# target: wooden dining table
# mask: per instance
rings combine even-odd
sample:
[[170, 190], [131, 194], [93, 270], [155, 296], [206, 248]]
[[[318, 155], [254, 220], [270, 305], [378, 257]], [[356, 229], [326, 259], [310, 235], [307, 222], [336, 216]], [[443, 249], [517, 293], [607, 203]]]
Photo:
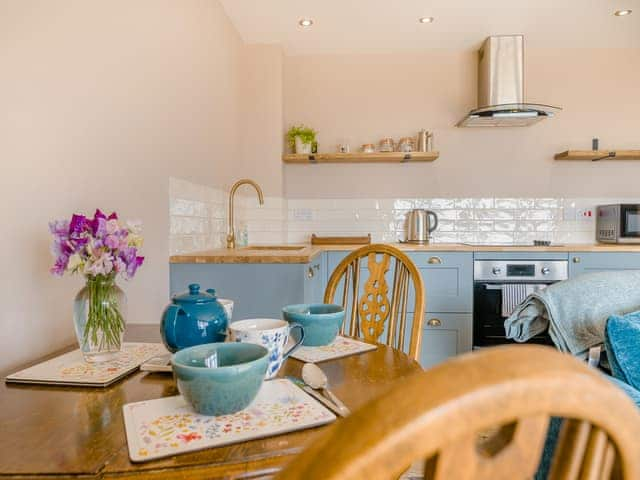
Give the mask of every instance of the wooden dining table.
[[[8, 384], [3, 382], [0, 388], [0, 478], [116, 478], [120, 479], [217, 478], [269, 478], [325, 430], [326, 426], [194, 452], [142, 463], [132, 463], [129, 457], [122, 412], [123, 405], [133, 402], [178, 395], [172, 374], [137, 371], [108, 387], [98, 388]], [[403, 353], [379, 344], [377, 349], [364, 353], [321, 363], [335, 394], [351, 409], [356, 409], [390, 388], [394, 382], [421, 370], [419, 364]], [[158, 325], [129, 325], [125, 340], [143, 342], [160, 342]], [[303, 362], [289, 358], [279, 375], [300, 377]], [[31, 365], [78, 347], [71, 347], [37, 360]]]

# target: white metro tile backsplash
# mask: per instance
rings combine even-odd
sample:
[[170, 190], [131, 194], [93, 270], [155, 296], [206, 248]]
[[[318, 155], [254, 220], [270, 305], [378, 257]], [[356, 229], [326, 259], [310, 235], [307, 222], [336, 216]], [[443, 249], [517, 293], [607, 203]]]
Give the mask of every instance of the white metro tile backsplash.
[[[371, 233], [373, 240], [379, 242], [394, 242], [404, 237], [404, 217], [411, 208], [426, 208], [434, 210], [439, 218], [439, 225], [431, 240], [440, 243], [458, 242], [469, 243], [531, 243], [535, 240], [547, 240], [557, 243], [593, 243], [595, 238], [595, 217], [577, 220], [575, 216], [577, 211], [588, 209], [594, 210], [596, 205], [610, 203], [640, 203], [640, 198], [504, 198], [498, 197], [476, 198], [314, 199], [287, 199], [280, 197], [265, 197], [265, 204], [260, 207], [253, 192], [236, 196], [236, 228], [246, 224], [250, 244], [308, 243], [312, 232], [321, 236], [360, 235]], [[227, 192], [221, 189], [198, 185], [181, 179], [170, 178], [170, 251], [174, 254], [224, 247], [227, 231]]]

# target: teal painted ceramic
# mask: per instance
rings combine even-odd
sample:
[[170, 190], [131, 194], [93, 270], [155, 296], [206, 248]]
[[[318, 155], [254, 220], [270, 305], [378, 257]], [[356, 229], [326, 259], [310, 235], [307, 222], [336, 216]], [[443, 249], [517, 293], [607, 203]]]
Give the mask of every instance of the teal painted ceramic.
[[189, 291], [172, 297], [172, 302], [165, 310], [162, 316], [160, 330], [163, 342], [168, 350], [173, 353], [181, 349], [197, 345], [218, 342], [224, 342], [229, 318], [228, 313], [216, 296], [215, 290], [209, 289], [204, 292], [200, 292], [200, 285], [195, 283], [188, 286]]
[[197, 412], [206, 415], [220, 415], [234, 413], [247, 407], [255, 398], [262, 384], [268, 365], [268, 350], [260, 345], [245, 343], [214, 343], [194, 346], [179, 351], [173, 355], [171, 361], [179, 391]]
[[330, 304], [299, 304], [286, 306], [282, 310], [284, 319], [288, 322], [301, 324], [304, 330], [304, 336], [303, 345], [308, 346], [320, 346], [330, 344], [336, 337], [342, 325], [344, 318], [344, 310], [342, 306]]

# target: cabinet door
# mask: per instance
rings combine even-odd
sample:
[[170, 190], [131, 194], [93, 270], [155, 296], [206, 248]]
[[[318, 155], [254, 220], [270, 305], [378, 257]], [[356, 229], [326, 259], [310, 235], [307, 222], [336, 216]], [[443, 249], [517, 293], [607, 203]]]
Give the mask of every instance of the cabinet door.
[[185, 291], [189, 283], [199, 283], [202, 289], [214, 288], [220, 298], [228, 298], [234, 301], [233, 320], [239, 320], [249, 318], [281, 318], [281, 310], [284, 305], [305, 303], [306, 282], [302, 281], [305, 265], [301, 264], [170, 264], [170, 292], [173, 294]]
[[[439, 252], [413, 252], [408, 254], [418, 268], [424, 281], [426, 297], [426, 310], [434, 312], [450, 312], [463, 313], [472, 312], [473, 296], [472, 286], [473, 282], [473, 254], [469, 252], [457, 252], [453, 253]], [[413, 305], [413, 292], [410, 291], [410, 305]]]
[[311, 262], [304, 265], [303, 273], [304, 277], [304, 291], [305, 303], [322, 303], [324, 295], [324, 291], [326, 284], [326, 263], [325, 254], [321, 254]]
[[424, 369], [429, 368], [448, 359], [449, 358], [472, 350], [472, 314], [463, 314], [437, 313], [427, 312], [424, 318], [422, 343], [421, 348], [420, 363]]
[[571, 278], [577, 275], [584, 273], [603, 271], [636, 270], [640, 270], [640, 252], [576, 252], [569, 255], [569, 274]]
[[[472, 312], [473, 256], [472, 252], [408, 252], [408, 255], [417, 267], [423, 279], [426, 293], [426, 308], [430, 311], [463, 313]], [[329, 276], [348, 252], [329, 252], [327, 265]], [[361, 274], [360, 291], [362, 294], [364, 283], [368, 277], [367, 260], [363, 259], [361, 263]], [[392, 264], [385, 277], [388, 285], [391, 286], [393, 281], [394, 265]], [[409, 292], [408, 306], [412, 310], [415, 299], [415, 294], [412, 287]], [[335, 297], [340, 298], [341, 292], [340, 288]]]

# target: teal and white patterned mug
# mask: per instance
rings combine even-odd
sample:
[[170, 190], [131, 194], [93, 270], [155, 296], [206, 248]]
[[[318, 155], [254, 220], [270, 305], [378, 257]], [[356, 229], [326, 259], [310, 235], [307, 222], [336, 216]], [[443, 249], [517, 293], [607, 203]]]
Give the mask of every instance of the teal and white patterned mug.
[[[301, 325], [277, 319], [248, 319], [234, 322], [229, 325], [228, 329], [229, 333], [228, 340], [232, 342], [243, 342], [261, 345], [267, 348], [269, 352], [269, 362], [266, 374], [264, 379], [270, 379], [275, 377], [287, 357], [297, 349], [302, 343], [304, 339], [304, 330]], [[299, 330], [298, 339], [294, 339], [296, 343], [285, 351], [287, 346], [290, 334], [294, 330]]]

